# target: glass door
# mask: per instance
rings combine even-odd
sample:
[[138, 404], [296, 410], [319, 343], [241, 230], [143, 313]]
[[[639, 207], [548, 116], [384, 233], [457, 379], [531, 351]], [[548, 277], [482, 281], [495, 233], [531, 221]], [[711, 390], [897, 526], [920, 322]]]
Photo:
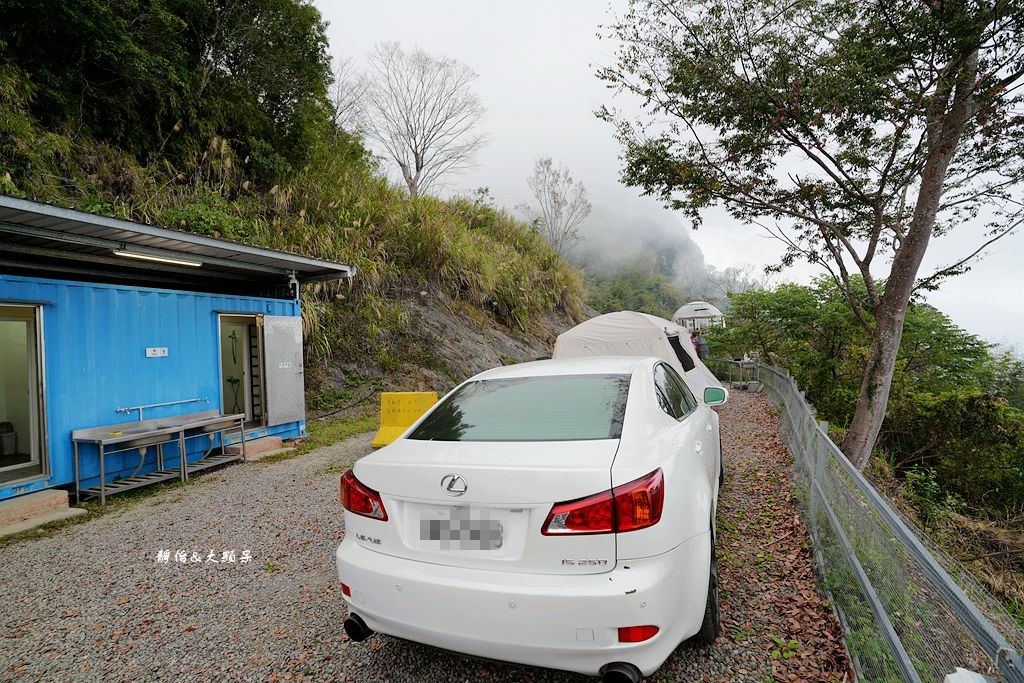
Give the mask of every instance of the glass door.
[[42, 431], [41, 374], [40, 350], [38, 340], [38, 306], [0, 305], [0, 483], [30, 478], [44, 472]]

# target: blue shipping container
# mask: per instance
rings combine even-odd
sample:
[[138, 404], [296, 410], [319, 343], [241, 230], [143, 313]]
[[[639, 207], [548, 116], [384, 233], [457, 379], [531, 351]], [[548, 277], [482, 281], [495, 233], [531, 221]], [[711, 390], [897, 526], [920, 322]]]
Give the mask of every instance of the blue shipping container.
[[[157, 418], [222, 408], [225, 389], [238, 388], [221, 380], [222, 360], [226, 342], [222, 337], [225, 321], [254, 321], [252, 329], [261, 328], [263, 316], [301, 317], [298, 300], [226, 295], [4, 275], [0, 275], [0, 310], [34, 312], [40, 369], [36, 384], [40, 388], [41, 431], [38, 451], [40, 469], [35, 478], [0, 478], [0, 500], [49, 487], [73, 485], [75, 479], [71, 435], [72, 430], [130, 421], [139, 417], [137, 413], [126, 414], [116, 409], [199, 398], [210, 402], [184, 403], [145, 410], [145, 418]], [[259, 418], [266, 399], [266, 376], [259, 365], [263, 360], [257, 336], [232, 348], [252, 354], [253, 377], [247, 380], [245, 408], [254, 418], [247, 439], [269, 434], [292, 438], [306, 433], [304, 418], [267, 427], [274, 421]], [[106, 481], [130, 475], [139, 466], [140, 454], [138, 450], [108, 456], [106, 463]], [[89, 447], [81, 452], [82, 488], [98, 485], [99, 472], [97, 452]], [[203, 438], [188, 442], [189, 460], [198, 459], [212, 445]], [[301, 338], [299, 334], [298, 395], [289, 398], [301, 407]], [[141, 473], [155, 469], [155, 455], [146, 453]], [[172, 463], [178, 456], [173, 448], [164, 455]], [[291, 368], [291, 363], [275, 363], [273, 368]], [[30, 436], [22, 433], [17, 438], [28, 444]]]

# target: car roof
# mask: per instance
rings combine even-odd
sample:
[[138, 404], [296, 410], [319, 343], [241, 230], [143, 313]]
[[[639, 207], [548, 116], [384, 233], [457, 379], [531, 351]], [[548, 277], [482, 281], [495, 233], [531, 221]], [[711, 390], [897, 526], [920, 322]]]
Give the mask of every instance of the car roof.
[[570, 358], [549, 359], [522, 363], [487, 370], [469, 379], [473, 380], [544, 376], [602, 374], [632, 374], [638, 366], [652, 365], [659, 359], [652, 357], [628, 356], [615, 355], [617, 356], [593, 356]]

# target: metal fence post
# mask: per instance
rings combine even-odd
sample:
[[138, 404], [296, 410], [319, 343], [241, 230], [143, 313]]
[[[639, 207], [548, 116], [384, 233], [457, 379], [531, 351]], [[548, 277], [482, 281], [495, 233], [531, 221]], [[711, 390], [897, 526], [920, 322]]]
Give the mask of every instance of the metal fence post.
[[[820, 505], [819, 501], [820, 483], [824, 470], [823, 461], [826, 456], [822, 443], [817, 440], [813, 461], [805, 459], [805, 466], [809, 476], [810, 513], [811, 529], [815, 543], [820, 543], [821, 539], [818, 522]], [[824, 558], [822, 554], [822, 569], [824, 573]]]

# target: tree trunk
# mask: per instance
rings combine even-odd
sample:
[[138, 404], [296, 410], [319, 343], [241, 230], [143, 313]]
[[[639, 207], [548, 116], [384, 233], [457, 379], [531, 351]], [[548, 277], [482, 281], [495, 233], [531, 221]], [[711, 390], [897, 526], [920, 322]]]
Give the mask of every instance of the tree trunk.
[[419, 174], [413, 176], [408, 165], [399, 162], [400, 169], [403, 175], [403, 178], [407, 184], [411, 199], [417, 198], [418, 194], [418, 182]]
[[948, 77], [952, 79], [945, 99], [935, 98], [929, 116], [927, 135], [928, 152], [921, 174], [921, 182], [913, 217], [895, 257], [882, 297], [874, 310], [875, 327], [853, 419], [840, 448], [857, 468], [863, 469], [867, 464], [884, 419], [907, 306], [914, 289], [918, 271], [933, 230], [944, 187], [947, 171], [961, 138], [967, 121], [974, 113], [973, 90], [977, 76], [978, 52], [965, 56], [964, 64]]
[[905, 301], [901, 309], [883, 317], [877, 317], [871, 345], [862, 378], [860, 390], [853, 419], [841, 445], [841, 449], [858, 469], [863, 469], [868, 463], [875, 441], [883, 423], [892, 381], [892, 377], [902, 335], [906, 305]]

